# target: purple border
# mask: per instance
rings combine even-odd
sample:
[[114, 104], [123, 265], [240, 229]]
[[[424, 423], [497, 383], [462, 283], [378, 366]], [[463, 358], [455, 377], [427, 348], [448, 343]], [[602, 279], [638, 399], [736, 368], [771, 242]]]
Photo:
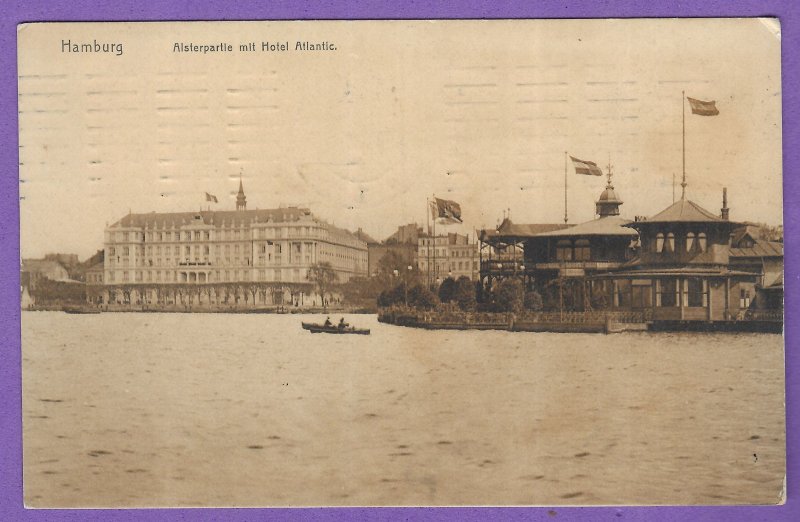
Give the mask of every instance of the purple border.
[[[781, 19], [783, 43], [783, 149], [785, 166], [800, 164], [800, 130], [797, 125], [800, 48], [797, 25], [800, 20], [800, 4], [774, 0], [652, 1], [638, 0], [583, 2], [576, 0], [541, 0], [522, 5], [506, 0], [490, 2], [473, 1], [426, 3], [412, 0], [395, 0], [380, 6], [377, 2], [332, 0], [321, 2], [277, 0], [267, 5], [251, 0], [240, 0], [223, 6], [209, 0], [120, 0], [111, 3], [93, 0], [7, 1], [0, 20], [0, 139], [4, 154], [0, 155], [0, 219], [0, 268], [0, 324], [5, 334], [0, 372], [0, 520], [243, 520], [264, 519], [297, 520], [380, 520], [411, 519], [441, 521], [498, 519], [507, 520], [652, 520], [757, 521], [800, 520], [797, 480], [800, 464], [795, 452], [800, 441], [800, 413], [797, 400], [800, 362], [794, 343], [800, 329], [794, 322], [800, 301], [796, 251], [791, 240], [787, 245], [786, 288], [787, 452], [788, 494], [784, 507], [664, 507], [548, 508], [435, 508], [257, 509], [88, 510], [24, 510], [22, 506], [19, 299], [19, 245], [16, 48], [16, 23], [44, 21], [300, 19], [463, 18], [500, 18], [703, 17], [777, 16]], [[784, 176], [784, 222], [787, 235], [793, 237], [800, 224], [799, 194], [800, 180], [790, 173]]]

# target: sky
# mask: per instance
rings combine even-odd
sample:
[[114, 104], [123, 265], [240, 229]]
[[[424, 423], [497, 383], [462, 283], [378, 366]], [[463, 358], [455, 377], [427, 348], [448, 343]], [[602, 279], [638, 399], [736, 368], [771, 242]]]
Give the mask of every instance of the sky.
[[[241, 177], [249, 208], [275, 208], [282, 205], [307, 206], [319, 218], [353, 230], [360, 227], [380, 241], [406, 222], [426, 223], [426, 200], [434, 196], [460, 202], [464, 224], [436, 229], [471, 234], [477, 229], [495, 226], [509, 212], [514, 223], [558, 223], [564, 220], [564, 185], [566, 169], [569, 223], [594, 219], [594, 203], [605, 186], [605, 177], [579, 176], [565, 160], [567, 154], [611, 168], [623, 216], [653, 215], [673, 202], [673, 176], [679, 185], [682, 171], [682, 119], [685, 115], [687, 197], [716, 214], [726, 186], [732, 219], [782, 224], [780, 46], [778, 22], [757, 19], [621, 20], [245, 22], [29, 24], [19, 29], [20, 204], [22, 257], [39, 257], [50, 252], [78, 253], [82, 260], [102, 248], [104, 228], [131, 212], [178, 212], [202, 209], [232, 210]], [[95, 43], [122, 43], [122, 53], [65, 53], [63, 43]], [[692, 115], [681, 93], [717, 104], [718, 117]], [[175, 52], [175, 44], [232, 44], [232, 52], [196, 53]], [[295, 51], [297, 41], [334, 44], [334, 51]], [[262, 42], [287, 42], [289, 51], [261, 52]], [[218, 196], [219, 204], [205, 203], [205, 192]], [[240, 51], [239, 45], [253, 42], [257, 51]]]

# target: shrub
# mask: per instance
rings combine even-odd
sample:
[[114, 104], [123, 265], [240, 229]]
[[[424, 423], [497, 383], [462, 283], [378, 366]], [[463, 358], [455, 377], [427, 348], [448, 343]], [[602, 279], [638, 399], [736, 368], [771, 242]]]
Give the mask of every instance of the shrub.
[[410, 306], [421, 309], [429, 310], [435, 308], [439, 301], [436, 295], [431, 291], [422, 285], [418, 284], [408, 290], [408, 302]]
[[438, 294], [439, 300], [443, 303], [447, 303], [453, 300], [456, 287], [456, 281], [451, 277], [446, 277], [442, 282], [438, 290]]
[[[391, 289], [382, 291], [378, 297], [377, 301], [378, 307], [388, 307], [405, 303], [405, 288], [404, 283], [402, 283]], [[409, 294], [409, 300], [410, 298], [410, 292]]]
[[477, 304], [476, 293], [476, 288], [473, 282], [466, 276], [461, 276], [455, 283], [455, 287], [453, 293], [452, 300], [456, 302], [461, 309], [465, 311], [471, 311], [475, 310]]
[[522, 310], [524, 306], [524, 287], [521, 281], [513, 278], [509, 278], [501, 281], [493, 291], [495, 307], [497, 311], [504, 312], [518, 312]]
[[537, 311], [541, 311], [543, 308], [543, 300], [541, 295], [535, 290], [530, 290], [525, 293], [524, 300], [524, 305], [527, 310]]

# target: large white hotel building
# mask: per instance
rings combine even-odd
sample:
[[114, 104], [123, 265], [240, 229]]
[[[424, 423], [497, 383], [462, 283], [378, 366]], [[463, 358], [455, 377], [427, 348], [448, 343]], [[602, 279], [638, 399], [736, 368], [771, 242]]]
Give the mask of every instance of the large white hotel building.
[[[366, 276], [368, 272], [367, 244], [352, 233], [317, 218], [306, 208], [290, 207], [286, 208], [247, 210], [245, 195], [240, 181], [236, 211], [200, 211], [194, 212], [129, 214], [105, 229], [103, 280], [105, 286], [133, 286], [140, 289], [139, 294], [147, 296], [147, 285], [191, 284], [204, 285], [232, 283], [262, 283], [266, 286], [309, 284], [308, 271], [313, 264], [328, 262], [336, 272], [340, 283], [356, 276]], [[113, 294], [106, 297], [114, 302]]]

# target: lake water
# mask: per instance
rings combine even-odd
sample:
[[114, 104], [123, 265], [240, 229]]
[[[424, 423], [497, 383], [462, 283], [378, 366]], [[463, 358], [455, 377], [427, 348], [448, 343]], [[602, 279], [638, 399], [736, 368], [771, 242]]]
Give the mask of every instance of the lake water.
[[348, 316], [352, 324], [372, 328], [372, 336], [314, 335], [300, 329], [300, 322], [325, 316], [193, 314], [132, 314], [70, 315], [58, 312], [22, 313], [24, 477], [25, 501], [31, 507], [198, 506], [674, 504], [778, 503], [781, 494], [785, 463], [783, 339], [777, 334], [629, 334], [603, 335], [460, 331], [426, 331], [379, 324], [374, 316]]

